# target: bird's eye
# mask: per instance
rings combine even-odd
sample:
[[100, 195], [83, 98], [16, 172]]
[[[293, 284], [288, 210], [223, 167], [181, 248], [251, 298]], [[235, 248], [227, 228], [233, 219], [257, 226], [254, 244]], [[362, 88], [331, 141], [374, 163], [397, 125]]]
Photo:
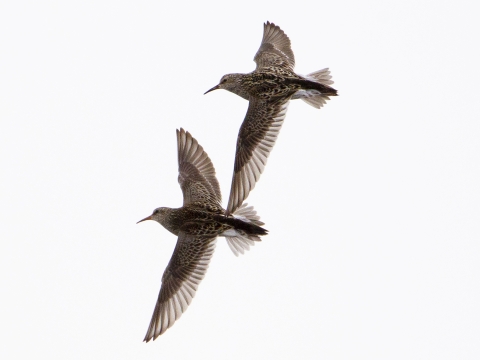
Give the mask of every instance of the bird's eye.
[[226, 83], [227, 81], [227, 79], [222, 79], [221, 83]]

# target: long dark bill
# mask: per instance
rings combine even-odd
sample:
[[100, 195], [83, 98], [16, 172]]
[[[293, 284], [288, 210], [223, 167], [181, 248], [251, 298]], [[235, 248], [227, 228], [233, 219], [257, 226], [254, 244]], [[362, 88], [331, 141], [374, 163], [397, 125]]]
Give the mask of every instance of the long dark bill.
[[137, 224], [144, 221], [148, 220], [152, 220], [152, 215], [149, 216], [137, 222]]
[[217, 85], [215, 86], [204, 93], [204, 95], [212, 91], [219, 89], [219, 85]]

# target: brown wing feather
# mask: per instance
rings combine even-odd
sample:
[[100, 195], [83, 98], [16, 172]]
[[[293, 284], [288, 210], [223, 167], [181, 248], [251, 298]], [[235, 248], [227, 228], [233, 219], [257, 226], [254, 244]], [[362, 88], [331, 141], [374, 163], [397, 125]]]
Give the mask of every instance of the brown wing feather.
[[144, 339], [147, 342], [155, 339], [173, 325], [187, 309], [196, 293], [199, 284], [204, 277], [215, 248], [216, 238], [202, 237], [188, 235], [180, 231], [178, 238], [177, 243], [170, 261], [164, 272], [162, 279], [162, 284], [157, 301], [148, 330]]
[[216, 178], [213, 164], [201, 145], [198, 144], [197, 140], [192, 137], [190, 133], [180, 128], [177, 133], [178, 156], [179, 172], [178, 181], [182, 190], [184, 198], [184, 206], [197, 201], [213, 204], [217, 205], [221, 203], [221, 194], [219, 184]]
[[295, 64], [294, 56], [288, 36], [277, 26], [273, 23], [267, 22], [264, 25], [264, 32], [261, 45], [254, 58], [254, 60], [257, 64], [257, 71], [267, 67], [277, 66], [285, 68], [291, 71], [293, 71]]
[[267, 102], [259, 99], [254, 99], [250, 100], [249, 107], [245, 118], [239, 131], [237, 142], [233, 178], [227, 210], [227, 214], [233, 213], [244, 201], [259, 179], [267, 162], [267, 159], [274, 145], [284, 120], [289, 102], [289, 98], [279, 98], [276, 100], [271, 100]]

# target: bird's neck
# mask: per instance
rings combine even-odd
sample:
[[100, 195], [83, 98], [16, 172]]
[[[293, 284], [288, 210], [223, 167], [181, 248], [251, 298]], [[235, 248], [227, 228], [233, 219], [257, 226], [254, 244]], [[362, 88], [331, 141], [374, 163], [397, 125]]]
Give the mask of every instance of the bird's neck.
[[173, 234], [178, 235], [179, 228], [182, 222], [182, 218], [181, 213], [182, 208], [167, 208], [164, 215], [159, 221], [162, 226]]
[[248, 91], [248, 86], [245, 86], [245, 82], [243, 81], [250, 75], [248, 74], [243, 74], [237, 73], [239, 74], [233, 74], [235, 77], [235, 83], [226, 88], [228, 89], [227, 90], [247, 100], [250, 100], [250, 95]]

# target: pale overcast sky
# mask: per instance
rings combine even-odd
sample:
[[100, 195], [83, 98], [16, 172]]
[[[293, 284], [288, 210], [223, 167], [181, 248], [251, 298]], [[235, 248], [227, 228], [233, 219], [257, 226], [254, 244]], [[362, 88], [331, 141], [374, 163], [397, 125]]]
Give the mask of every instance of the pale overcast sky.
[[[0, 327], [1, 359], [480, 359], [480, 110], [479, 23], [477, 5], [471, 1], [410, 1], [212, 2], [96, 1], [7, 1], [0, 5], [0, 150], [1, 178]], [[224, 90], [202, 95], [227, 72], [251, 72], [266, 20], [277, 23], [291, 39], [298, 73], [303, 74], [329, 67], [340, 95], [319, 111], [300, 101], [293, 101], [262, 178], [249, 198], [271, 232], [247, 254], [236, 258], [221, 237], [210, 267], [189, 309], [174, 326], [154, 342], [143, 343], [163, 276], [177, 239], [155, 222], [135, 224], [159, 206], [180, 207], [183, 198], [177, 180], [176, 128], [184, 127], [203, 145], [215, 165], [226, 205], [233, 166], [236, 136], [248, 102]]]

